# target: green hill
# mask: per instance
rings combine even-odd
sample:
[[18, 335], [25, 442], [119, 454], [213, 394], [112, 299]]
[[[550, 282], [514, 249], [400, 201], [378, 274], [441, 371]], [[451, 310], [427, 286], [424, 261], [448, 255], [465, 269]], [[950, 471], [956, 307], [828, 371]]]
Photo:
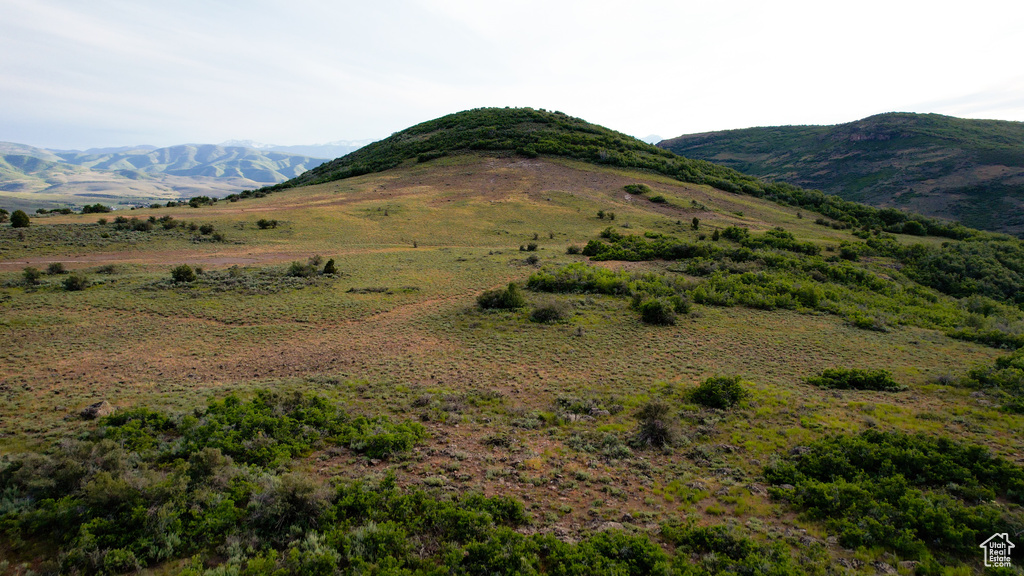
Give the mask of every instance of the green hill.
[[[211, 203], [33, 218], [27, 228], [0, 224], [0, 573], [153, 574], [558, 574], [820, 576], [835, 573], [982, 574], [978, 545], [992, 534], [1024, 529], [1024, 243], [1017, 239], [858, 204], [690, 161], [564, 115], [526, 110], [485, 110], [447, 116], [450, 127], [402, 135], [391, 149], [377, 148], [378, 170]], [[507, 134], [501, 145], [474, 149], [473, 135]], [[413, 156], [407, 146], [432, 141]]]
[[971, 120], [933, 114], [889, 113], [835, 126], [793, 126], [765, 127], [687, 135], [663, 141], [658, 145], [677, 154], [715, 162], [768, 180], [781, 181], [881, 207], [894, 207], [958, 221], [976, 228], [1021, 234], [1024, 230], [1024, 123], [992, 120]]

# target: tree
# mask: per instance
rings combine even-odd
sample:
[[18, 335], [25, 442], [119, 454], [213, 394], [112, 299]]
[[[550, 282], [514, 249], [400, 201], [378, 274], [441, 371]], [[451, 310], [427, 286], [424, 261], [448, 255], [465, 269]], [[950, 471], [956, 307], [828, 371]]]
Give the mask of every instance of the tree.
[[693, 217], [692, 221], [691, 226], [693, 230], [698, 230], [699, 228], [700, 221], [698, 217]]
[[19, 228], [28, 227], [30, 223], [30, 219], [27, 213], [22, 210], [16, 210], [10, 217], [12, 227]]
[[6, 209], [0, 208], [0, 223], [2, 223], [6, 222], [9, 218], [9, 213]]

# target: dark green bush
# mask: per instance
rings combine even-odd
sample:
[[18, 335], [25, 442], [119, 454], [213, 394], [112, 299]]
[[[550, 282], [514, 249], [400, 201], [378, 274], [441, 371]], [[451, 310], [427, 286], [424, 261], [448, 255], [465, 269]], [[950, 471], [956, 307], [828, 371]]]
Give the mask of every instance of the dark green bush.
[[1018, 504], [1024, 502], [1024, 469], [1002, 458], [994, 457], [982, 446], [960, 444], [950, 439], [868, 430], [858, 436], [832, 436], [816, 441], [788, 458], [765, 468], [765, 478], [775, 486], [771, 492], [808, 516], [823, 522], [845, 548], [880, 547], [895, 551], [907, 559], [925, 559], [929, 553], [943, 557], [976, 558], [978, 542], [997, 531], [1020, 530], [1021, 518], [993, 501], [997, 496]]
[[171, 273], [172, 281], [180, 283], [189, 283], [196, 280], [197, 276], [194, 270], [186, 264], [182, 264], [172, 269]]
[[667, 199], [662, 195], [657, 195], [649, 198], [649, 201], [653, 203], [667, 203]]
[[526, 306], [526, 300], [520, 288], [514, 283], [510, 283], [505, 289], [499, 289], [486, 291], [477, 298], [478, 305], [484, 309], [517, 309]]
[[82, 214], [97, 213], [107, 213], [111, 212], [111, 207], [103, 205], [99, 203], [97, 203], [93, 205], [87, 205], [83, 206], [82, 210]]
[[22, 210], [15, 210], [10, 217], [11, 226], [15, 228], [22, 228], [30, 226], [30, 219], [27, 213]]
[[651, 192], [652, 190], [648, 185], [639, 183], [626, 185], [623, 188], [627, 193], [641, 195]]
[[751, 394], [747, 389], [749, 383], [742, 381], [739, 376], [731, 377], [711, 377], [702, 382], [691, 394], [691, 400], [708, 408], [724, 409], [731, 408]]
[[812, 377], [807, 379], [807, 383], [824, 388], [848, 390], [901, 391], [907, 388], [898, 384], [888, 370], [873, 370], [833, 368], [824, 370], [820, 376]]
[[667, 299], [661, 298], [651, 298], [647, 299], [642, 299], [636, 308], [640, 312], [642, 321], [645, 323], [655, 325], [675, 325], [677, 317], [674, 306]]
[[89, 284], [88, 278], [82, 274], [77, 273], [71, 275], [64, 279], [63, 284], [65, 291], [80, 291], [85, 289]]
[[326, 275], [333, 275], [338, 274], [338, 270], [335, 263], [335, 261], [333, 258], [328, 260], [323, 269], [322, 273]]
[[275, 219], [260, 218], [256, 223], [259, 229], [277, 228], [279, 222]]

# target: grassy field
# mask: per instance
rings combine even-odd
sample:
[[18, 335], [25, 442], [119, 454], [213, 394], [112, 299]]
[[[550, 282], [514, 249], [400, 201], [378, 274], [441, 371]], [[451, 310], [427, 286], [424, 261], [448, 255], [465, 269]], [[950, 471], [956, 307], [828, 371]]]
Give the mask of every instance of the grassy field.
[[[693, 239], [728, 226], [745, 226], [756, 232], [779, 226], [828, 250], [854, 236], [819, 224], [800, 210], [653, 175], [568, 161], [459, 156], [232, 203], [126, 212], [126, 216], [211, 224], [224, 238], [216, 242], [186, 227], [116, 233], [96, 215], [48, 217], [23, 230], [3, 228], [0, 258], [0, 452], [12, 455], [91, 430], [97, 424], [77, 417], [81, 408], [104, 399], [121, 409], [141, 406], [183, 413], [233, 392], [248, 398], [255, 389], [315, 391], [357, 413], [420, 420], [431, 435], [423, 446], [381, 462], [343, 450], [317, 451], [295, 466], [324, 480], [396, 477], [400, 485], [453, 493], [477, 492], [518, 498], [535, 519], [530, 530], [573, 539], [611, 526], [646, 535], [666, 521], [733, 526], [756, 539], [788, 541], [797, 555], [803, 538], [867, 572], [876, 560], [897, 566], [897, 558], [882, 547], [852, 550], [832, 542], [824, 526], [770, 497], [760, 470], [769, 462], [826, 435], [875, 429], [938, 434], [989, 447], [992, 452], [1021, 465], [1023, 417], [999, 411], [988, 396], [934, 382], [990, 362], [1004, 351], [950, 338], [941, 331], [903, 325], [884, 332], [856, 328], [838, 317], [821, 313], [697, 305], [673, 327], [643, 324], [626, 299], [598, 294], [525, 294], [531, 305], [557, 299], [570, 309], [568, 320], [552, 324], [531, 322], [528, 311], [480, 310], [475, 299], [484, 290], [524, 281], [536, 270], [588, 259], [566, 253], [568, 246], [583, 246], [610, 226], [625, 233], [655, 232]], [[889, 370], [907, 390], [898, 393], [822, 390], [804, 381], [833, 366]], [[678, 444], [665, 450], [630, 447], [640, 407], [654, 400], [668, 403], [681, 433]], [[732, 411], [704, 409], [687, 396], [701, 381], [717, 374], [748, 380], [751, 395]], [[85, 291], [64, 291], [64, 275], [44, 275], [36, 287], [22, 284], [23, 267], [45, 268], [55, 261], [91, 280]], [[289, 265], [318, 255], [336, 262], [339, 274], [305, 279], [287, 276]], [[610, 268], [673, 274], [667, 262], [601, 262]], [[181, 264], [203, 268], [196, 283], [173, 283], [170, 269]], [[623, 185], [645, 182], [665, 203], [625, 193]], [[275, 219], [278, 226], [260, 230], [258, 219]]]

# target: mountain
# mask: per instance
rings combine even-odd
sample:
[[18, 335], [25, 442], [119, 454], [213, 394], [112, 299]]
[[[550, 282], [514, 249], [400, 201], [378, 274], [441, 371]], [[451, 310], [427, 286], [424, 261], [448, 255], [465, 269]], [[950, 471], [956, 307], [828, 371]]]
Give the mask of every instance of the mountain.
[[346, 155], [374, 141], [372, 140], [341, 140], [324, 144], [283, 146], [256, 142], [249, 140], [232, 140], [220, 144], [223, 146], [240, 146], [265, 151], [272, 151], [317, 158], [332, 159]]
[[46, 150], [13, 143], [0, 143], [0, 197], [7, 208], [52, 208], [98, 202], [128, 205], [138, 205], [200, 195], [217, 197], [293, 178], [326, 160], [270, 150], [259, 150], [240, 146], [184, 145], [161, 148], [142, 146], [98, 149], [79, 151]]
[[876, 206], [906, 209], [932, 216], [958, 220], [972, 227], [1018, 234], [1024, 233], [1024, 123], [993, 120], [972, 120], [934, 114], [887, 113], [836, 126], [792, 126], [764, 127], [686, 135], [662, 141], [658, 146], [685, 156], [715, 162], [751, 175], [819, 190]]

